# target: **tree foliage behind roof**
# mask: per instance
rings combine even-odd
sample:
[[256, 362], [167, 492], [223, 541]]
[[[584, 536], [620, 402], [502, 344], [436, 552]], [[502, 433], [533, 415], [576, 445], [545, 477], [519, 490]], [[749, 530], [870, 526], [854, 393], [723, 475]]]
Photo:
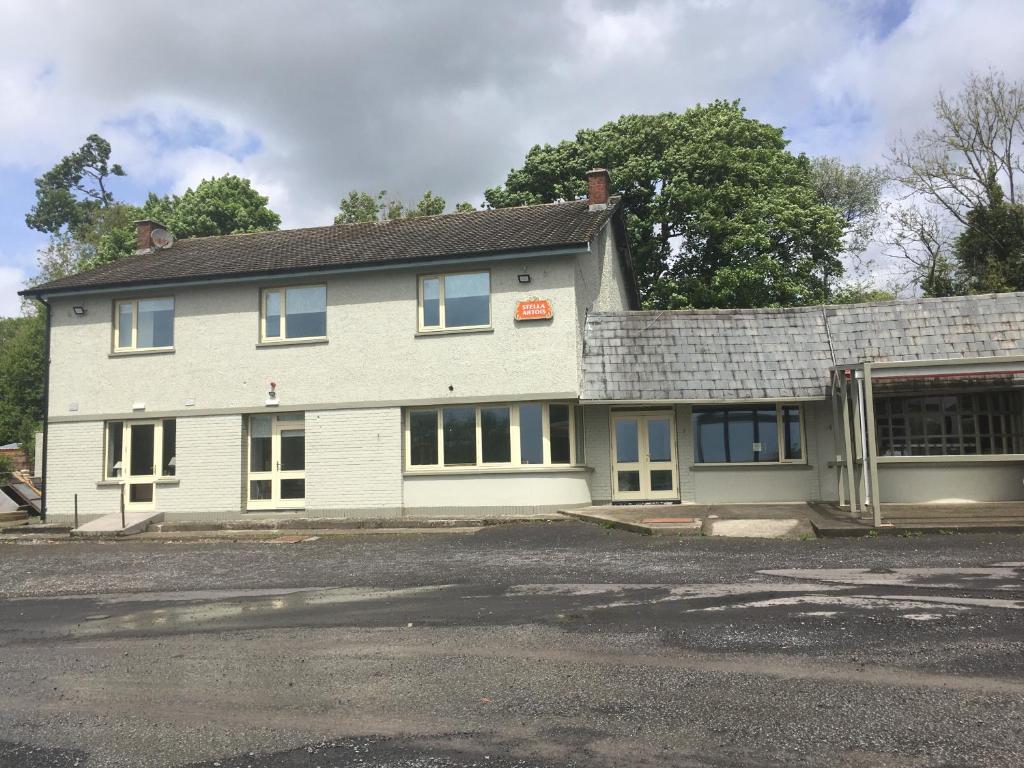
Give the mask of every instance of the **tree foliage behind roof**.
[[806, 157], [789, 153], [782, 129], [748, 118], [738, 102], [718, 101], [679, 113], [627, 115], [598, 128], [580, 130], [574, 139], [551, 145], [535, 146], [529, 151], [521, 168], [511, 170], [504, 185], [485, 191], [488, 205], [502, 207], [577, 198], [586, 195], [585, 171], [596, 166], [610, 168], [613, 192], [623, 197], [638, 280], [645, 304], [654, 308], [783, 306], [818, 302], [827, 298], [830, 282], [843, 273], [840, 254], [845, 224], [837, 210], [821, 200], [810, 182], [810, 164]]

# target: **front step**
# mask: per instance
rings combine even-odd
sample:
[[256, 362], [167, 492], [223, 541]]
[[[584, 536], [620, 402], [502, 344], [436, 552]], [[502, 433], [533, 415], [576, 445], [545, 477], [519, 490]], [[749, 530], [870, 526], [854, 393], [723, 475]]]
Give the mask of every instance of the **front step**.
[[144, 532], [150, 524], [160, 522], [163, 517], [163, 512], [124, 512], [124, 518], [125, 524], [122, 528], [122, 512], [115, 512], [87, 522], [71, 531], [71, 536], [83, 538], [103, 538], [122, 537]]
[[21, 511], [13, 511], [11, 512], [6, 512], [0, 513], [0, 525], [5, 524], [15, 524], [25, 522], [28, 520], [28, 516], [27, 512]]

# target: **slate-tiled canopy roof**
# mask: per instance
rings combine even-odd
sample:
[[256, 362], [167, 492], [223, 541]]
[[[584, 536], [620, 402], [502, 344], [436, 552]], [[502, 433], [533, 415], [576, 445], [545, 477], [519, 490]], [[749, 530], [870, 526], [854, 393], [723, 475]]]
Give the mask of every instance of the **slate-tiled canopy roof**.
[[777, 309], [595, 313], [588, 317], [585, 333], [582, 400], [678, 400], [689, 401], [826, 397], [829, 390], [828, 369], [834, 364], [829, 337], [838, 363], [1024, 355], [1024, 292], [935, 299], [922, 299], [865, 304]]
[[27, 294], [158, 283], [422, 261], [432, 259], [585, 246], [613, 213], [616, 205], [590, 212], [586, 200], [434, 216], [414, 219], [245, 234], [184, 239], [177, 241], [170, 249], [128, 257], [96, 269], [34, 287]]

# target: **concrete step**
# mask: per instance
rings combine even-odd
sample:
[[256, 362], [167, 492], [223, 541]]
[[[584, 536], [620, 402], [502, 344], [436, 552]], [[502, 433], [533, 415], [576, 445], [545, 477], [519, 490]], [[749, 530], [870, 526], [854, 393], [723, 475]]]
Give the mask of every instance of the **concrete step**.
[[118, 511], [87, 522], [72, 530], [70, 536], [82, 538], [100, 538], [121, 537], [143, 532], [153, 523], [161, 521], [163, 512], [125, 512], [124, 517], [124, 523], [122, 527], [122, 514]]
[[0, 524], [5, 523], [13, 523], [21, 521], [27, 521], [29, 516], [26, 512], [18, 510], [20, 511], [6, 512], [0, 512]]

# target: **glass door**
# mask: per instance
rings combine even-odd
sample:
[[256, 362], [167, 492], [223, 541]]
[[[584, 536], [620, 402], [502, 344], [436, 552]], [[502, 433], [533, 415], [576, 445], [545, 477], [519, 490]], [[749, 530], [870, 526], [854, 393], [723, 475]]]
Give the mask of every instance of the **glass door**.
[[612, 456], [613, 460], [612, 497], [615, 501], [673, 500], [679, 498], [675, 452], [675, 428], [674, 417], [671, 412], [653, 412], [649, 413], [624, 413], [612, 415]]
[[124, 477], [125, 506], [127, 510], [141, 511], [154, 509], [155, 503], [155, 484], [157, 472], [156, 441], [156, 422], [134, 422], [128, 424], [123, 456], [122, 465], [127, 467]]
[[249, 456], [248, 509], [299, 509], [305, 506], [305, 462], [304, 413], [284, 413], [275, 415], [263, 414], [251, 416], [249, 420]]

